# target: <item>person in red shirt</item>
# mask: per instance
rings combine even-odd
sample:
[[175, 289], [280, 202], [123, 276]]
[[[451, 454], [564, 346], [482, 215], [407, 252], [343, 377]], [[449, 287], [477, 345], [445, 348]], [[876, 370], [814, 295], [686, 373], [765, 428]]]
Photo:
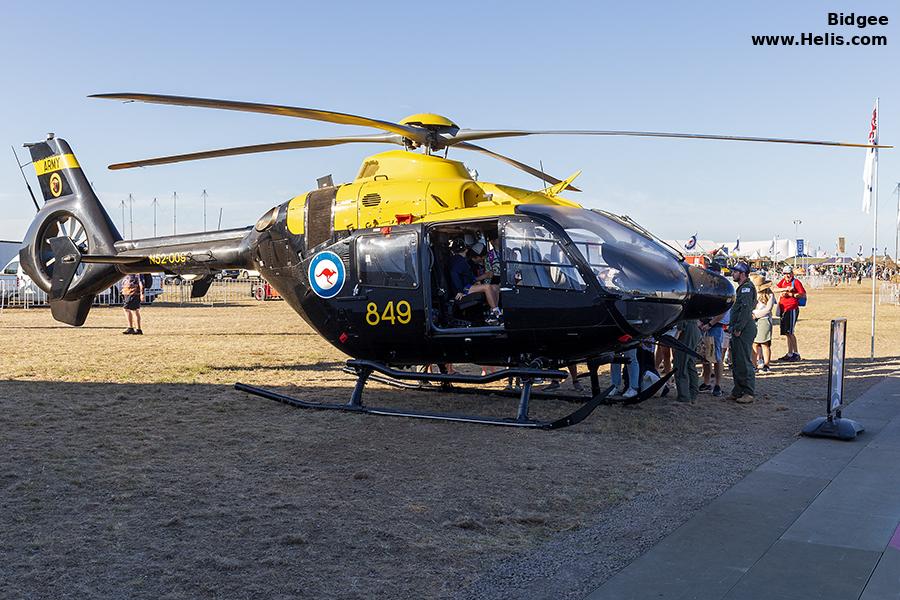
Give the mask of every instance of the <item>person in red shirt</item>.
[[801, 282], [794, 277], [791, 265], [786, 265], [782, 271], [784, 276], [773, 290], [780, 295], [778, 306], [781, 317], [780, 325], [781, 335], [787, 337], [788, 353], [779, 359], [779, 361], [794, 362], [801, 360], [795, 330], [801, 304], [805, 304], [806, 298], [806, 291]]

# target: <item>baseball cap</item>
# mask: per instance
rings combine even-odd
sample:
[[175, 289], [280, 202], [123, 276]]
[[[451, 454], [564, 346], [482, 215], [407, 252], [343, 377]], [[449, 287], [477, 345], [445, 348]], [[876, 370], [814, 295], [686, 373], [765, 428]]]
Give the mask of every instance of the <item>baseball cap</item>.
[[789, 265], [785, 265], [782, 269], [782, 273], [785, 274], [789, 274], [793, 273], [793, 267]]
[[733, 266], [731, 268], [732, 271], [742, 272], [749, 275], [750, 269], [747, 263], [742, 261], [737, 263]]
[[483, 243], [479, 241], [477, 242], [476, 242], [471, 246], [471, 250], [477, 255], [482, 255], [485, 249], [485, 247]]

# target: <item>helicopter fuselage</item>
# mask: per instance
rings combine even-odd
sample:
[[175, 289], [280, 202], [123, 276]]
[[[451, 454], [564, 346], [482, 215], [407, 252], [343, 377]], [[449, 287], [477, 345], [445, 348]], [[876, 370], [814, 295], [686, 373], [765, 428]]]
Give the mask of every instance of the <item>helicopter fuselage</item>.
[[[266, 212], [253, 229], [208, 236], [204, 247], [199, 238], [186, 244], [202, 252], [188, 252], [183, 242], [151, 257], [166, 270], [182, 272], [197, 265], [197, 255], [210, 257], [209, 268], [223, 258], [231, 266], [253, 266], [301, 316], [329, 342], [353, 357], [397, 364], [463, 362], [487, 364], [526, 364], [538, 358], [555, 364], [580, 360], [662, 332], [696, 308], [699, 297], [713, 301], [700, 312], [711, 315], [726, 311], [733, 291], [726, 281], [704, 271], [694, 273], [671, 251], [616, 216], [587, 210], [548, 191], [538, 192], [473, 180], [460, 162], [399, 151], [366, 158], [355, 183], [319, 189], [296, 197]], [[488, 307], [477, 304], [469, 315], [456, 314], [447, 279], [448, 239], [468, 235], [495, 239], [500, 271], [495, 277], [504, 322], [488, 326], [478, 314]], [[122, 242], [122, 254], [147, 252], [140, 244]], [[122, 270], [146, 270], [149, 265], [131, 265]]]
[[[490, 365], [565, 364], [596, 356], [667, 331], [677, 320], [722, 314], [733, 301], [733, 287], [722, 277], [685, 264], [681, 256], [623, 217], [588, 209], [558, 196], [572, 178], [540, 191], [476, 181], [460, 162], [427, 154], [393, 150], [366, 158], [354, 182], [307, 192], [267, 211], [251, 228], [122, 241], [77, 166], [61, 170], [74, 195], [48, 200], [28, 234], [21, 258], [37, 283], [49, 291], [57, 283], [48, 244], [61, 230], [53, 223], [66, 214], [92, 236], [62, 262], [85, 265], [59, 292], [54, 317], [75, 325], [83, 323], [95, 290], [120, 274], [156, 272], [197, 275], [206, 285], [193, 284], [203, 294], [215, 272], [228, 268], [255, 268], [320, 335], [349, 356], [392, 364], [468, 362]], [[455, 291], [449, 283], [450, 241], [491, 248], [493, 268], [487, 279], [499, 298], [500, 319], [493, 318], [483, 294]], [[71, 152], [62, 140], [51, 140], [35, 150], [51, 156]]]

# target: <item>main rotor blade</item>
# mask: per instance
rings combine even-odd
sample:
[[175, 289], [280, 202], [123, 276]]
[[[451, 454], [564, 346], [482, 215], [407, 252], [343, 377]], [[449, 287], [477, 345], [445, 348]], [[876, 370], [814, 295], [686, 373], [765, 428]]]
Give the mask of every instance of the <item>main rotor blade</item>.
[[453, 146], [466, 141], [538, 135], [574, 135], [642, 137], [687, 139], [694, 139], [794, 144], [809, 145], [863, 148], [893, 148], [893, 146], [831, 141], [762, 137], [686, 133], [604, 130], [467, 130], [461, 130], [453, 137], [444, 138], [444, 145]]
[[205, 159], [211, 158], [296, 149], [325, 147], [353, 143], [391, 143], [403, 145], [402, 136], [391, 134], [376, 134], [368, 136], [353, 136], [334, 138], [300, 140], [263, 144], [236, 147], [205, 151], [126, 162], [109, 165], [109, 170], [116, 170]]
[[[459, 142], [452, 145], [455, 148], [477, 151], [502, 161], [536, 177], [552, 185], [560, 183], [563, 181], [539, 170], [519, 161], [476, 145], [465, 142]], [[582, 191], [570, 184], [565, 189], [571, 191]]]
[[286, 116], [335, 123], [376, 128], [408, 138], [422, 144], [428, 143], [426, 132], [420, 129], [386, 121], [348, 114], [316, 109], [246, 102], [155, 94], [133, 93], [92, 94], [90, 98], [113, 99], [159, 104], [200, 107]]

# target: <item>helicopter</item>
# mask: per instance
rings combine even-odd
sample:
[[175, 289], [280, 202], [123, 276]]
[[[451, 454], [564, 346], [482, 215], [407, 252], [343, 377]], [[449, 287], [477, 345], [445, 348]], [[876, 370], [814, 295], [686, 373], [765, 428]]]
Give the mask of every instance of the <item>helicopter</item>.
[[[423, 112], [395, 122], [318, 109], [155, 94], [117, 93], [91, 96], [96, 98], [260, 113], [374, 128], [377, 134], [298, 140], [204, 151], [112, 164], [114, 170], [255, 153], [362, 143], [402, 146], [364, 158], [354, 181], [333, 186], [330, 182], [269, 209], [250, 227], [131, 240], [123, 239], [94, 192], [68, 142], [51, 134], [45, 141], [27, 144], [45, 202], [26, 234], [20, 258], [23, 269], [48, 294], [52, 317], [74, 327], [84, 324], [96, 294], [127, 274], [157, 272], [194, 276], [191, 296], [204, 296], [217, 272], [226, 269], [256, 269], [302, 318], [329, 343], [351, 357], [346, 366], [358, 378], [348, 403], [324, 404], [238, 383], [237, 389], [299, 407], [554, 430], [576, 424], [612, 398], [612, 388], [600, 389], [597, 369], [603, 364], [622, 360], [616, 355], [648, 339], [697, 355], [665, 333], [681, 320], [711, 317], [725, 312], [734, 302], [734, 288], [723, 276], [686, 263], [682, 255], [626, 216], [586, 208], [562, 196], [580, 173], [562, 179], [471, 142], [534, 135], [587, 135], [719, 140], [866, 148], [887, 146], [796, 139], [613, 130], [463, 130], [445, 116]], [[370, 407], [361, 399], [370, 378], [404, 388], [435, 381], [446, 391], [454, 383], [478, 385], [513, 378], [521, 381], [516, 418], [501, 418]], [[592, 394], [575, 412], [549, 422], [528, 415], [534, 382], [566, 378], [560, 367], [587, 362]], [[450, 148], [479, 152], [540, 178], [546, 184], [538, 191], [477, 180], [462, 162], [448, 158]], [[476, 285], [460, 286], [452, 274], [461, 257], [476, 261], [491, 247], [496, 269]], [[480, 376], [446, 372], [445, 364], [462, 362], [501, 367], [495, 372]], [[672, 372], [631, 401], [639, 402], [656, 393]]]

